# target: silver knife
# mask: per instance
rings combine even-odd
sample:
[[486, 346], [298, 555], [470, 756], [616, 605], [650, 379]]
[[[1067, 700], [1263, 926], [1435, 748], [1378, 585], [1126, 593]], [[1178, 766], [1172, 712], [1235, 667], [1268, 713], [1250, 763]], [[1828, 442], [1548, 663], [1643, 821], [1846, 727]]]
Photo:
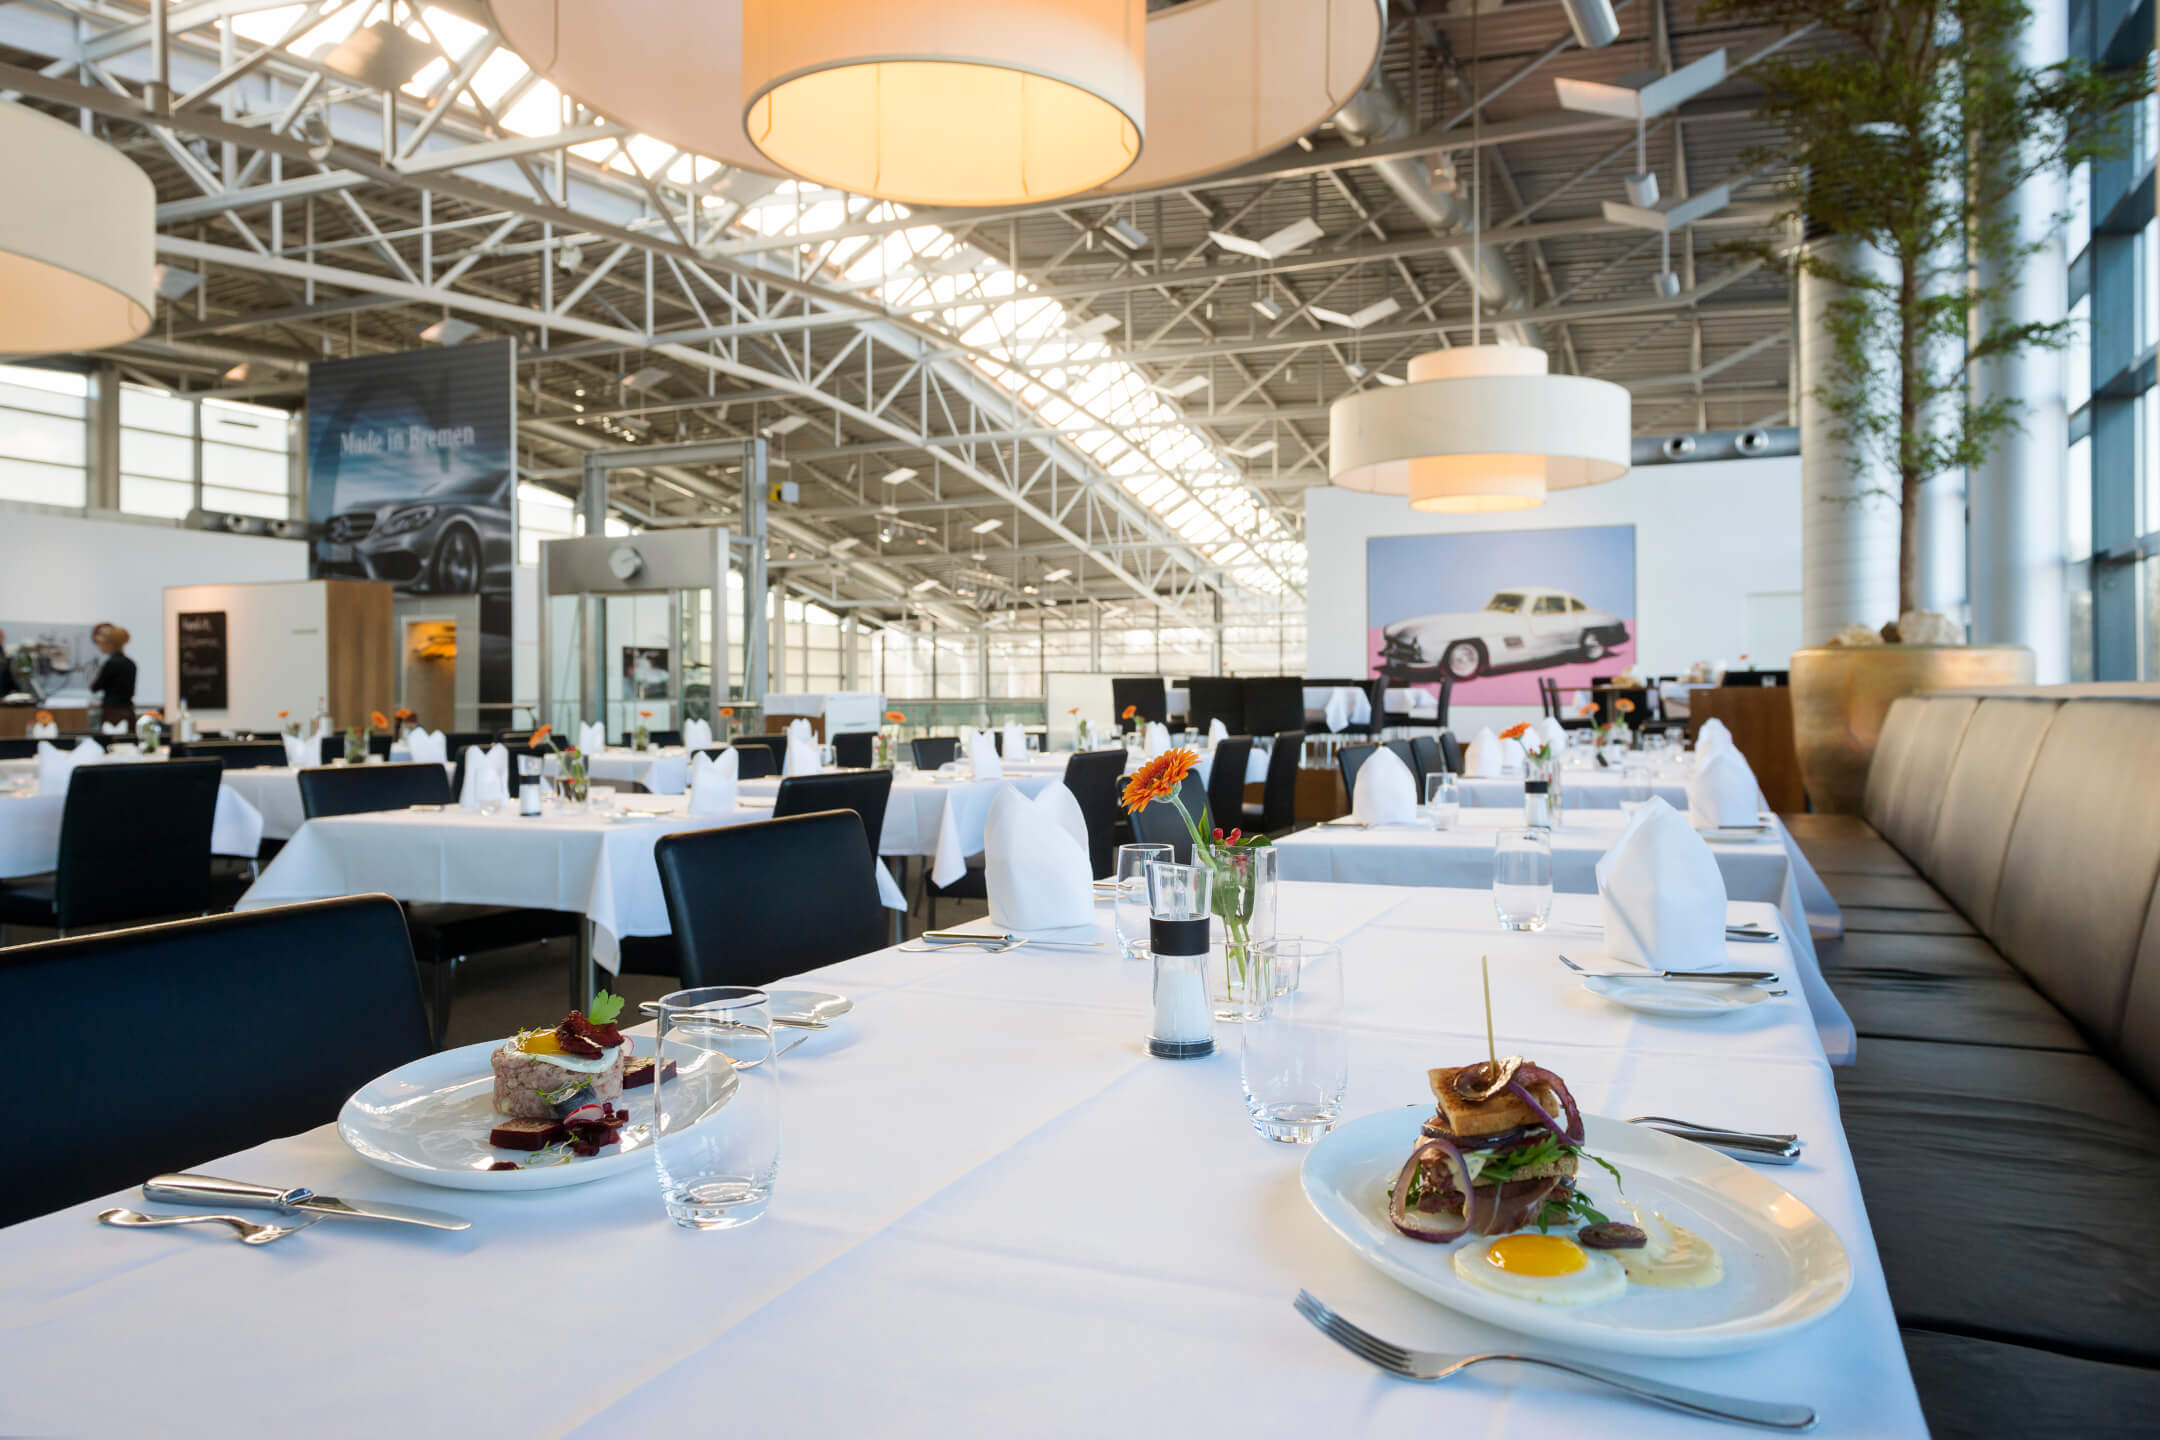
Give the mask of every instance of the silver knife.
[[954, 930], [946, 931], [924, 931], [919, 938], [925, 944], [931, 947], [981, 945], [1009, 947], [1025, 946], [1040, 949], [1074, 951], [1096, 951], [1102, 948], [1102, 942], [1066, 942], [1035, 940], [1013, 933], [977, 933]]
[[378, 1220], [413, 1224], [438, 1230], [461, 1231], [470, 1228], [470, 1222], [448, 1213], [384, 1202], [352, 1202], [318, 1195], [306, 1187], [282, 1188], [193, 1174], [164, 1174], [142, 1183], [141, 1190], [146, 1199], [176, 1204], [251, 1207], [345, 1219]]

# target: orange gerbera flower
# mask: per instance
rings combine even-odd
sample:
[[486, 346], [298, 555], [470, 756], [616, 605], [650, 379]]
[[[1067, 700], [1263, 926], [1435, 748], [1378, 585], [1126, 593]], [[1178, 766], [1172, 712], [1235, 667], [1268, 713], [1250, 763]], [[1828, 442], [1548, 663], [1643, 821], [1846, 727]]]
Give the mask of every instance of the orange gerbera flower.
[[1079, 713], [1080, 706], [1076, 706], [1068, 708], [1068, 715], [1075, 715]]
[[1519, 722], [1500, 732], [1499, 738], [1505, 740], [1521, 738], [1531, 728], [1529, 722]]
[[34, 723], [42, 726], [55, 723], [52, 713], [47, 710], [37, 710], [34, 715]]
[[1198, 754], [1191, 749], [1175, 748], [1141, 765], [1127, 782], [1122, 797], [1122, 803], [1128, 811], [1137, 813], [1154, 801], [1174, 797], [1183, 781], [1198, 763]]
[[734, 707], [722, 707], [718, 712], [721, 717], [732, 717], [735, 713]]
[[1577, 712], [1578, 716], [1590, 716], [1595, 714], [1597, 708], [1595, 702], [1585, 702], [1578, 708]]
[[653, 712], [642, 710], [639, 713], [640, 717], [648, 719], [652, 717]]
[[410, 720], [416, 718], [416, 712], [409, 708], [400, 707], [393, 714], [393, 718], [399, 720]]
[[276, 718], [283, 719], [289, 718], [290, 714], [289, 710], [283, 710], [276, 712]]
[[1614, 701], [1615, 709], [1621, 713], [1632, 713], [1636, 708], [1635, 702], [1631, 699], [1623, 696], [1618, 698]]
[[1137, 705], [1128, 705], [1121, 713], [1120, 719], [1132, 719], [1136, 717], [1137, 713]]
[[899, 724], [906, 723], [906, 717], [903, 713], [895, 710], [885, 712], [884, 718], [888, 723]]
[[542, 725], [531, 736], [528, 743], [531, 750], [541, 748], [542, 743], [548, 740], [552, 732], [552, 723]]
[[380, 710], [371, 712], [370, 718], [371, 724], [375, 729], [387, 729], [390, 721]]

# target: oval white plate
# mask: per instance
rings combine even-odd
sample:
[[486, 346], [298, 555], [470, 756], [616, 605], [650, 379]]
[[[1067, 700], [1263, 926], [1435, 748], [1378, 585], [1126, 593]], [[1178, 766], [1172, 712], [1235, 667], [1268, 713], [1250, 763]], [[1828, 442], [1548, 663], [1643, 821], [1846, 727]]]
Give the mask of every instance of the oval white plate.
[[[1630, 1199], [1706, 1236], [1722, 1255], [1726, 1275], [1718, 1285], [1693, 1291], [1631, 1287], [1624, 1297], [1602, 1305], [1566, 1308], [1516, 1300], [1468, 1285], [1451, 1268], [1455, 1245], [1421, 1242], [1399, 1234], [1387, 1220], [1387, 1190], [1416, 1142], [1427, 1109], [1412, 1106], [1351, 1120], [1318, 1142], [1304, 1160], [1302, 1178], [1306, 1196], [1320, 1216], [1361, 1257], [1392, 1279], [1459, 1312], [1515, 1331], [1590, 1349], [1666, 1357], [1710, 1356], [1758, 1347], [1819, 1320], [1838, 1306], [1852, 1287], [1849, 1257], [1833, 1228], [1765, 1175], [1710, 1149], [1602, 1116], [1586, 1115], [1586, 1148], [1618, 1168]], [[1585, 1164], [1581, 1186], [1608, 1214], [1616, 1188], [1600, 1167]]]
[[1672, 1018], [1691, 1018], [1739, 1013], [1770, 997], [1762, 986], [1703, 982], [1687, 982], [1584, 979], [1580, 987], [1612, 1003], [1648, 1015]]
[[[488, 1165], [506, 1159], [527, 1163], [531, 1153], [497, 1149], [487, 1143], [493, 1124], [491, 1054], [503, 1041], [477, 1043], [418, 1059], [367, 1084], [345, 1102], [337, 1121], [339, 1136], [361, 1159], [389, 1173], [418, 1182], [457, 1189], [499, 1191], [547, 1190], [589, 1183], [632, 1169], [650, 1169], [644, 1153], [650, 1143], [654, 1092], [650, 1085], [626, 1091], [624, 1103], [633, 1120], [621, 1133], [621, 1143], [590, 1157], [571, 1157], [559, 1163], [508, 1171], [490, 1171]], [[652, 1053], [652, 1038], [632, 1036], [632, 1053]]]

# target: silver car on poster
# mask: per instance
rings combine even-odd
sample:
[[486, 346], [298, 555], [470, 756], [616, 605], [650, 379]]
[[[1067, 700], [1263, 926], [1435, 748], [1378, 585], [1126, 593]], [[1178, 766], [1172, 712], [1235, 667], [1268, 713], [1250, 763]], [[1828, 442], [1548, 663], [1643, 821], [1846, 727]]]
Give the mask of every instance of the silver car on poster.
[[1589, 606], [1568, 592], [1542, 587], [1515, 587], [1497, 591], [1481, 610], [1414, 617], [1384, 626], [1380, 666], [1389, 677], [1410, 680], [1449, 679], [1460, 681], [1499, 671], [1596, 661], [1630, 639], [1626, 620]]
[[400, 593], [461, 594], [507, 590], [513, 560], [511, 474], [508, 470], [455, 475], [417, 496], [342, 512], [327, 520], [317, 544], [317, 574], [324, 576], [348, 575], [392, 582]]

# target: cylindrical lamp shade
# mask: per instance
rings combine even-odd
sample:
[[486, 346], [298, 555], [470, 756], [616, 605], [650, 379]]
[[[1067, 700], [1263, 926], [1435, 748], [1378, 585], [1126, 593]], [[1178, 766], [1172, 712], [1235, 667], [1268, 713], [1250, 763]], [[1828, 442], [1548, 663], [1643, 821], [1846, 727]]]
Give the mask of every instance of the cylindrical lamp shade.
[[1409, 496], [1414, 509], [1478, 513], [1541, 504], [1547, 492], [1615, 480], [1630, 467], [1631, 405], [1627, 390], [1606, 381], [1548, 374], [1543, 350], [1494, 344], [1433, 352], [1413, 360], [1407, 385], [1358, 392], [1336, 401], [1330, 410], [1331, 482], [1346, 488]]
[[855, 193], [914, 204], [978, 207], [1039, 201], [1095, 188], [1125, 172], [1140, 155], [1145, 127], [1146, 0], [742, 0], [744, 129], [771, 164], [802, 178]]
[[0, 101], [0, 236], [0, 354], [44, 354], [100, 348], [137, 338], [150, 328], [155, 294], [155, 189], [145, 173], [115, 149], [70, 125], [16, 103]]

